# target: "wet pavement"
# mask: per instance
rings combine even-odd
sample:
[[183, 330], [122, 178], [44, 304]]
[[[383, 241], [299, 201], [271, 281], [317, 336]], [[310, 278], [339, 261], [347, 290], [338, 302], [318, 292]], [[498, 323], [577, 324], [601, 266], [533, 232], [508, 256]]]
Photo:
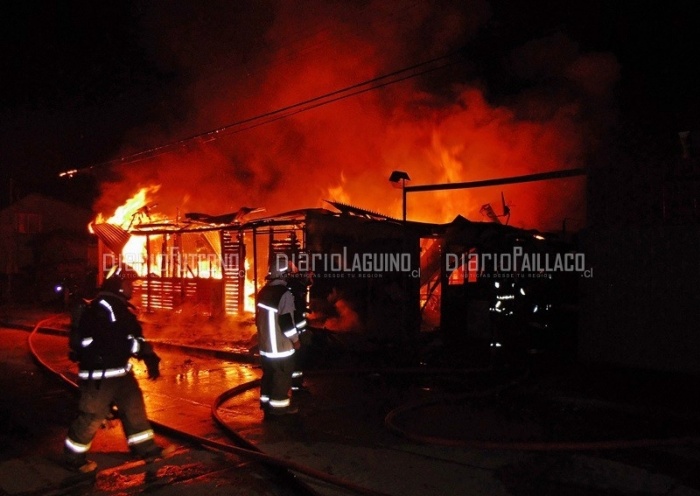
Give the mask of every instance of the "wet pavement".
[[[62, 381], [40, 369], [29, 354], [28, 332], [0, 328], [0, 385], [3, 392], [0, 404], [0, 495], [24, 495], [77, 494], [107, 495], [148, 493], [197, 496], [226, 495], [269, 495], [290, 496], [296, 493], [270, 481], [272, 477], [247, 459], [195, 446], [157, 430], [157, 440], [161, 445], [175, 443], [179, 448], [171, 458], [149, 465], [133, 459], [128, 451], [123, 432], [117, 420], [106, 422], [95, 438], [89, 457], [97, 462], [100, 470], [95, 480], [86, 479], [64, 469], [59, 458], [67, 428], [77, 409], [77, 394]], [[35, 341], [45, 357], [50, 357], [48, 350], [56, 346], [63, 351], [65, 344], [65, 337], [37, 335]]]
[[[456, 371], [346, 367], [308, 371], [306, 381], [308, 391], [295, 394], [294, 400], [300, 407], [300, 414], [264, 422], [258, 406], [257, 388], [248, 389], [224, 402], [217, 412], [226, 424], [270, 456], [302, 465], [373, 492], [395, 495], [502, 495], [583, 494], [685, 495], [700, 494], [700, 478], [695, 467], [700, 466], [700, 412], [675, 388], [696, 386], [692, 379], [605, 370], [570, 370], [557, 374], [530, 369], [528, 375], [516, 370], [470, 369]], [[147, 382], [144, 370], [136, 368], [147, 402], [150, 418], [157, 424], [182, 429], [215, 440], [225, 440], [212, 419], [211, 405], [222, 392], [257, 379], [261, 373], [244, 350], [229, 341], [207, 345], [159, 338], [155, 346], [163, 359], [161, 379]], [[243, 458], [233, 462], [207, 450], [185, 449], [164, 464], [159, 482], [144, 486], [143, 478], [136, 469], [135, 482], [118, 473], [111, 478], [128, 493], [151, 492], [158, 494], [193, 494], [198, 483], [208, 491], [234, 484], [236, 470], [245, 471], [249, 464]], [[33, 338], [42, 358], [70, 377], [74, 368], [65, 355], [65, 317], [59, 317]], [[7, 494], [31, 493], [31, 487], [16, 487], [17, 479], [35, 480], [39, 477], [8, 478], [8, 474], [41, 469], [45, 457], [21, 453], [0, 463], [0, 490]], [[104, 467], [125, 462], [126, 451], [113, 449], [122, 443], [120, 429], [98, 432], [93, 457]], [[0, 314], [0, 322], [27, 330], [47, 314], [17, 312]], [[346, 488], [297, 474], [323, 495], [354, 494]], [[216, 466], [228, 474], [217, 481], [181, 474]], [[276, 494], [268, 487], [250, 487], [239, 494]], [[44, 476], [59, 481], [63, 473]], [[95, 485], [88, 494], [101, 494]]]

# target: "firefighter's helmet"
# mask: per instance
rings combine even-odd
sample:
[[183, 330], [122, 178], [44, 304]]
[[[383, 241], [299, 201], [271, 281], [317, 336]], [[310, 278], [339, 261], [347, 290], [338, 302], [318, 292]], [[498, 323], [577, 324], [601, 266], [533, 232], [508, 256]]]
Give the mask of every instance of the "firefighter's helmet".
[[106, 291], [117, 293], [121, 290], [122, 284], [121, 269], [115, 264], [109, 271], [105, 277], [100, 289]]
[[288, 261], [285, 256], [278, 254], [270, 264], [269, 270], [266, 279], [268, 280], [281, 279], [285, 279], [289, 273], [290, 265]]
[[127, 273], [120, 267], [117, 265], [112, 267], [106, 276], [100, 288], [102, 291], [106, 291], [117, 294], [120, 294], [124, 296], [128, 299], [130, 299], [132, 295], [132, 287], [131, 280], [127, 277]]

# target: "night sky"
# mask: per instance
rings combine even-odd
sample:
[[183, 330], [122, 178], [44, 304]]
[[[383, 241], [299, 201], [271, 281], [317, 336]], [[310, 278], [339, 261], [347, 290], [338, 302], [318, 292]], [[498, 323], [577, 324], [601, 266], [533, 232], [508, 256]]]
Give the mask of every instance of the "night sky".
[[[421, 75], [415, 86], [435, 98], [449, 99], [454, 84], [465, 83], [481, 88], [488, 103], [523, 110], [523, 97], [555, 93], [565, 100], [566, 91], [555, 65], [571, 53], [598, 54], [608, 65], [600, 71], [599, 83], [610, 87], [595, 105], [583, 106], [582, 112], [605, 114], [604, 118], [585, 117], [606, 129], [630, 126], [651, 141], [659, 140], [673, 153], [679, 131], [700, 129], [697, 23], [693, 1], [664, 2], [556, 1], [516, 2], [494, 1], [383, 2], [383, 9], [374, 9], [373, 2], [296, 2], [259, 1], [169, 2], [48, 2], [28, 1], [4, 3], [1, 8], [2, 70], [0, 99], [0, 165], [2, 169], [1, 204], [30, 191], [42, 191], [89, 207], [98, 196], [97, 185], [110, 177], [110, 167], [100, 167], [69, 180], [56, 178], [60, 171], [100, 164], [216, 129], [232, 122], [297, 102], [290, 96], [265, 108], [259, 98], [245, 104], [245, 88], [227, 93], [227, 104], [241, 111], [202, 112], [202, 95], [218, 93], [260, 73], [285, 73], [278, 54], [285, 49], [288, 62], [305, 56], [315, 46], [303, 43], [334, 25], [328, 19], [356, 28], [362, 24], [416, 22], [408, 40], [374, 67], [377, 75], [456, 51], [465, 57], [447, 70]], [[314, 87], [317, 95], [371, 78], [372, 72]], [[363, 23], [352, 24], [355, 13], [363, 16]], [[455, 27], [449, 21], [457, 17], [465, 21]], [[362, 29], [350, 32], [361, 40]], [[313, 92], [297, 98], [314, 98]], [[139, 162], [121, 167], [141, 167]]]

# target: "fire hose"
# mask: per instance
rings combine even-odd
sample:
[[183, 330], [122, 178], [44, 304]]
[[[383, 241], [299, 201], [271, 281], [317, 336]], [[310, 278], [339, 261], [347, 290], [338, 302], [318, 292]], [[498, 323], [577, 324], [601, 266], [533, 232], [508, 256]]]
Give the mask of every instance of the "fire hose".
[[[217, 412], [220, 405], [228, 399], [258, 385], [258, 381], [252, 381], [224, 392], [212, 403], [212, 416], [228, 435], [233, 438], [235, 442], [245, 447], [241, 447], [219, 442], [185, 432], [154, 421], [149, 419], [154, 429], [164, 434], [179, 438], [194, 444], [254, 460], [267, 466], [299, 473], [349, 490], [359, 494], [370, 496], [389, 496], [388, 494], [360, 486], [346, 480], [309, 467], [263, 453], [256, 447], [228, 428]], [[29, 348], [35, 360], [45, 369], [55, 374], [66, 383], [76, 388], [78, 387], [77, 383], [64, 374], [53, 369], [46, 361], [42, 360], [34, 346], [32, 338], [42, 326], [59, 316], [55, 315], [38, 322], [31, 332], [28, 339]], [[290, 480], [301, 490], [308, 494], [316, 494], [314, 491], [300, 481], [294, 479]]]
[[436, 405], [457, 403], [462, 401], [495, 395], [517, 385], [529, 375], [527, 370], [521, 376], [506, 384], [500, 385], [484, 391], [455, 394], [442, 394], [429, 398], [405, 403], [388, 413], [384, 420], [384, 425], [388, 430], [401, 437], [423, 444], [439, 445], [479, 450], [528, 451], [548, 452], [563, 451], [592, 451], [667, 446], [676, 446], [700, 443], [700, 436], [688, 436], [661, 438], [621, 439], [593, 441], [496, 441], [459, 439], [419, 434], [400, 427], [397, 422], [400, 416], [409, 412]]
[[[400, 427], [397, 421], [403, 414], [431, 406], [495, 395], [518, 384], [527, 377], [527, 371], [509, 382], [482, 391], [457, 394], [439, 394], [425, 399], [407, 402], [391, 411], [385, 416], [384, 425], [392, 433], [418, 443], [459, 447], [470, 449], [486, 450], [543, 451], [574, 451], [611, 450], [646, 447], [696, 444], [700, 442], [700, 436], [691, 436], [660, 438], [620, 439], [593, 441], [498, 441], [459, 439], [419, 434]], [[254, 380], [223, 392], [211, 405], [211, 414], [216, 422], [240, 446], [234, 446], [185, 433], [154, 422], [154, 426], [164, 432], [213, 449], [252, 459], [266, 465], [295, 472], [345, 488], [359, 494], [376, 495], [387, 495], [356, 485], [351, 482], [299, 464], [265, 454], [232, 431], [218, 413], [219, 408], [228, 400], [259, 385], [259, 380]], [[368, 373], [397, 374], [436, 374], [455, 373], [455, 370], [430, 370], [418, 369], [402, 369], [364, 370]], [[338, 370], [322, 371], [314, 371], [307, 375], [359, 374], [363, 370], [353, 369], [349, 371]], [[41, 361], [29, 340], [34, 355], [43, 366], [51, 370], [49, 366]], [[64, 375], [54, 371], [66, 382], [77, 385]], [[36, 332], [49, 318], [39, 322], [32, 333]], [[461, 372], [483, 371], [487, 369], [468, 369]]]

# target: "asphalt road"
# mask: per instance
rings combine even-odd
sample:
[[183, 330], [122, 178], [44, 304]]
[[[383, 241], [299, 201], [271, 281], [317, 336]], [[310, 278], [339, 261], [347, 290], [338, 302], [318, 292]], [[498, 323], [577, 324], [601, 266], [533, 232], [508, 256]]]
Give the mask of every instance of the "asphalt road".
[[67, 428], [77, 408], [77, 395], [71, 393], [62, 382], [40, 370], [31, 357], [27, 341], [29, 333], [0, 327], [2, 345], [0, 349], [0, 389], [4, 392], [0, 397], [0, 442], [3, 447], [0, 457], [0, 461], [27, 455], [47, 455], [57, 451], [62, 444]]
[[[294, 493], [267, 480], [264, 471], [244, 460], [213, 452], [181, 445], [177, 456], [162, 462], [148, 477], [144, 471], [127, 466], [97, 477], [96, 482], [68, 490], [59, 487], [66, 480], [67, 474], [50, 468], [57, 463], [68, 427], [77, 410], [77, 393], [68, 388], [63, 382], [40, 369], [31, 356], [27, 332], [0, 327], [0, 469], [0, 496], [66, 494], [107, 495], [148, 493], [173, 496], [184, 495], [193, 496], [242, 495], [289, 496]], [[93, 444], [92, 457], [106, 470], [129, 462], [129, 454], [121, 427], [115, 421], [98, 432]], [[173, 442], [157, 434], [158, 441], [163, 444]]]
[[[227, 422], [267, 452], [390, 494], [520, 496], [565, 495], [691, 496], [699, 494], [697, 443], [645, 443], [637, 448], [625, 447], [623, 441], [654, 437], [662, 441], [679, 436], [697, 436], [696, 412], [688, 402], [688, 391], [695, 391], [696, 382], [683, 383], [658, 377], [600, 372], [596, 381], [590, 374], [562, 379], [546, 376], [522, 383], [509, 394], [475, 396], [467, 403], [424, 404], [421, 408], [407, 409], [392, 423], [406, 434], [419, 434], [422, 439], [463, 441], [465, 445], [413, 442], [411, 437], [388, 432], [382, 422], [388, 410], [407, 403], [409, 390], [425, 393], [422, 382], [405, 384], [402, 375], [365, 373], [349, 376], [332, 374], [307, 376], [311, 394], [300, 396], [301, 413], [288, 423], [268, 425], [260, 422], [256, 398], [244, 394], [229, 401], [223, 411]], [[32, 468], [61, 450], [65, 430], [72, 417], [77, 399], [61, 383], [39, 370], [29, 354], [27, 332], [0, 329], [0, 382], [5, 395], [0, 397], [2, 455], [0, 459], [0, 496], [29, 494], [9, 491], [8, 479], [17, 478], [18, 468]], [[251, 464], [198, 449], [191, 449], [157, 471], [156, 478], [144, 479], [143, 474], [121, 472], [103, 477], [84, 494], [217, 494], [277, 495], [291, 494], [275, 486]], [[142, 384], [155, 416], [171, 421], [185, 417], [190, 428], [212, 429], [208, 406], [219, 392], [251, 379], [252, 369], [223, 359], [196, 357], [172, 350], [163, 350], [164, 376], [157, 381]], [[614, 449], [537, 450], [471, 449], [465, 444], [472, 440], [506, 442], [513, 440], [562, 442], [620, 440]], [[102, 467], [122, 464], [128, 455], [120, 428], [100, 430], [91, 455]], [[41, 347], [43, 357], [67, 366], [64, 337], [40, 335], [32, 343]], [[451, 391], [459, 377], [450, 376], [434, 384]], [[325, 486], [321, 494], [349, 494], [336, 488]], [[193, 408], [178, 407], [184, 397]], [[178, 409], [175, 416], [166, 407]]]

